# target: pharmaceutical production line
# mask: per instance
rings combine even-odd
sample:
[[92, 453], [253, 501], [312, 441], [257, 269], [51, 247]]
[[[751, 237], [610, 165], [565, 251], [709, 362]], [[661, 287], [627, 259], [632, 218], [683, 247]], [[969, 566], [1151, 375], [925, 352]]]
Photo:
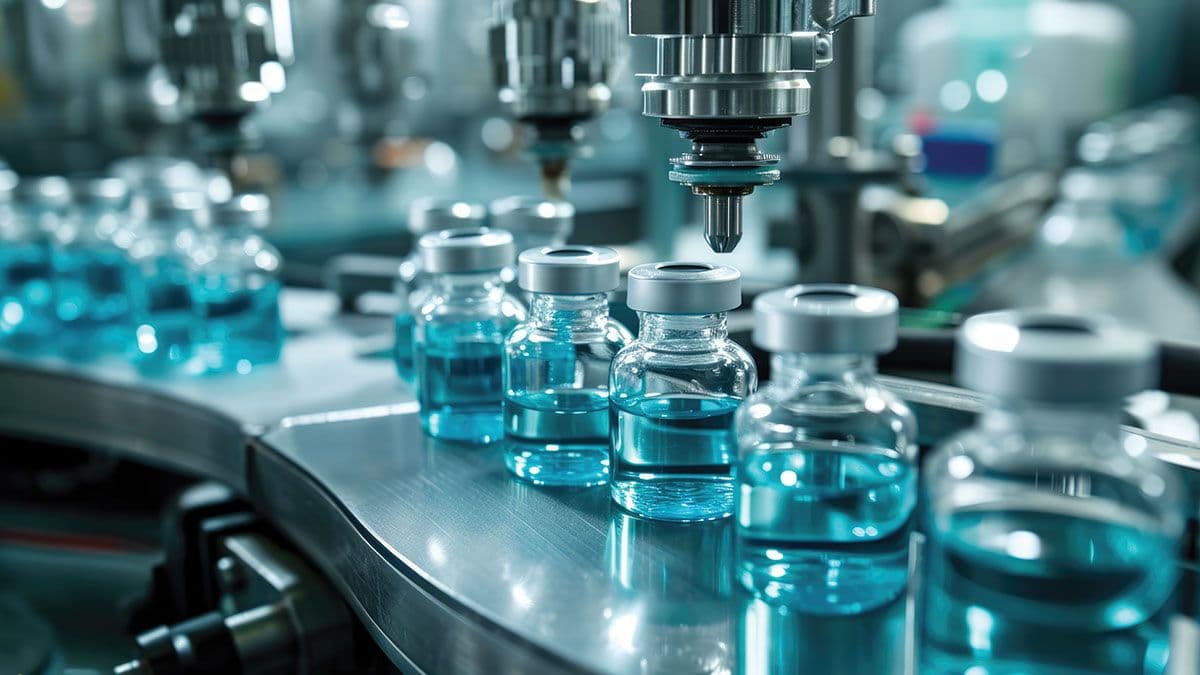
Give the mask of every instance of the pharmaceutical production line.
[[1200, 235], [1200, 60], [1187, 36], [1200, 22], [1189, 3], [979, 0], [290, 0], [0, 0], [0, 618], [0, 671], [27, 673], [833, 673], [837, 674], [1200, 673]]

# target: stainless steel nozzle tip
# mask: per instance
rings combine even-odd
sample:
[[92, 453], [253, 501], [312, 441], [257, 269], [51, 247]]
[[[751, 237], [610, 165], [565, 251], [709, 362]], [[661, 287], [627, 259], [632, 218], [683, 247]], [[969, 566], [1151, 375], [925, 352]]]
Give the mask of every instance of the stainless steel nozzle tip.
[[704, 195], [705, 224], [705, 239], [713, 252], [720, 253], [728, 253], [734, 251], [742, 237], [742, 197], [735, 195]]

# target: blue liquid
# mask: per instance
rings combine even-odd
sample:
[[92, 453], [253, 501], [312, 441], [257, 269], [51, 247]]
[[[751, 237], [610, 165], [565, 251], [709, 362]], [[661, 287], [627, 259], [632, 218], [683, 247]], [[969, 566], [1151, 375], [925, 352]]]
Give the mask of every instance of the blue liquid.
[[136, 271], [123, 252], [114, 247], [89, 250], [63, 250], [55, 253], [55, 295], [57, 315], [64, 328], [61, 338], [61, 349], [67, 357], [86, 360], [106, 354], [127, 354], [133, 346], [135, 330], [131, 297], [134, 288]]
[[[976, 665], [989, 675], [1027, 673], [1161, 673], [1165, 668], [1170, 595], [1175, 579], [1173, 542], [1136, 520], [1096, 519], [1083, 512], [1030, 511], [1025, 503], [983, 504], [951, 516], [948, 531], [932, 531], [927, 549], [921, 673], [960, 673]], [[1121, 518], [1131, 514], [1110, 502], [1093, 511]], [[1074, 498], [1078, 502], [1103, 500]]]
[[417, 348], [418, 396], [424, 429], [433, 437], [445, 440], [478, 443], [490, 443], [502, 440], [504, 428], [502, 409], [503, 391], [502, 368], [502, 338], [507, 326], [493, 321], [425, 326], [425, 342]]
[[564, 389], [543, 392], [511, 394], [505, 399], [506, 466], [517, 476], [539, 485], [595, 486], [607, 482], [609, 470], [609, 406], [607, 390]]
[[136, 326], [137, 356], [134, 363], [143, 373], [156, 374], [193, 366], [196, 343], [201, 333], [201, 314], [193, 295], [191, 277], [183, 261], [171, 256], [162, 256], [151, 263], [149, 269], [143, 269]]
[[765, 447], [750, 452], [742, 461], [737, 472], [738, 491], [739, 571], [743, 585], [768, 601], [791, 606], [807, 613], [838, 615], [861, 613], [888, 604], [907, 587], [909, 524], [916, 500], [916, 471], [894, 450], [816, 442], [805, 446]]
[[204, 338], [197, 351], [205, 369], [211, 373], [236, 372], [242, 374], [248, 373], [256, 366], [279, 361], [285, 336], [279, 309], [280, 283], [273, 280], [259, 287], [247, 287], [242, 279], [225, 279], [218, 277], [198, 285], [195, 290], [195, 298], [204, 318]]
[[617, 504], [635, 514], [661, 520], [688, 521], [718, 519], [732, 514], [734, 496], [730, 462], [736, 447], [732, 426], [740, 398], [671, 394], [612, 403], [613, 464], [611, 494]]
[[410, 313], [398, 313], [395, 318], [395, 339], [393, 355], [398, 375], [406, 382], [415, 382], [416, 376], [415, 337], [414, 333], [415, 327], [415, 319]]
[[56, 346], [57, 323], [55, 315], [51, 282], [53, 272], [49, 250], [46, 246], [36, 243], [6, 242], [0, 245], [0, 343], [5, 347], [27, 353], [43, 353], [51, 350]]

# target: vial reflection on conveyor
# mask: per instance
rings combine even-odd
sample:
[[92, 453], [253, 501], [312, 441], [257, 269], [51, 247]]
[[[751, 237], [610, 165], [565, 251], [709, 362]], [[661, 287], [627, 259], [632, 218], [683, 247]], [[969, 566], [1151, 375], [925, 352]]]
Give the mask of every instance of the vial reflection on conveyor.
[[632, 655], [637, 661], [637, 671], [646, 675], [693, 673], [732, 673], [734, 664], [734, 606], [730, 601], [733, 530], [729, 520], [689, 524], [653, 522], [614, 510], [608, 537], [609, 568], [619, 598], [628, 598], [614, 606], [607, 637], [614, 651]]

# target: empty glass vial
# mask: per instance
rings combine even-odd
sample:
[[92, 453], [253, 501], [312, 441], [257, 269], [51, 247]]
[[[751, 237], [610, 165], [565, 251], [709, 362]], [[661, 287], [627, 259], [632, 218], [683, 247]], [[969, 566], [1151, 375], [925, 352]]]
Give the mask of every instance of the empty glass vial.
[[731, 466], [737, 446], [733, 428], [734, 414], [744, 398], [754, 391], [758, 379], [749, 353], [728, 339], [726, 312], [741, 305], [740, 272], [730, 267], [699, 263], [659, 263], [638, 266], [629, 273], [628, 306], [639, 313], [640, 328], [637, 340], [618, 354], [612, 365], [610, 389], [612, 446], [611, 495], [615, 503], [637, 515], [660, 520], [691, 521], [724, 518], [733, 512], [733, 491]]
[[513, 264], [514, 252], [512, 237], [506, 232], [485, 228], [448, 230], [423, 236], [419, 242], [423, 267], [431, 276], [430, 296], [417, 311], [416, 342], [417, 391], [423, 427], [433, 437], [450, 441], [489, 443], [502, 440], [504, 426], [502, 404], [504, 393], [502, 370], [504, 337], [527, 315], [521, 302], [507, 293], [500, 272]]
[[1173, 609], [1169, 600], [1178, 577], [1176, 559], [1184, 524], [1181, 488], [1167, 464], [1148, 453], [1146, 439], [1121, 432], [1123, 398], [1155, 385], [1156, 349], [1149, 340], [1110, 321], [1037, 312], [1009, 312], [975, 316], [959, 332], [956, 374], [960, 384], [992, 397], [973, 428], [948, 441], [925, 461], [921, 516], [927, 539], [923, 576], [921, 673], [1162, 673], [1167, 653], [1166, 626]]
[[520, 478], [542, 485], [591, 486], [607, 482], [609, 470], [609, 370], [613, 357], [633, 339], [627, 329], [609, 317], [607, 294], [620, 284], [620, 258], [614, 250], [596, 247], [568, 246], [535, 248], [522, 253], [519, 258], [519, 286], [532, 296], [528, 321], [517, 327], [505, 340], [505, 459], [508, 469]]
[[[393, 353], [398, 375], [407, 382], [415, 381], [415, 364], [414, 339], [415, 313], [429, 297], [430, 286], [428, 276], [422, 267], [420, 250], [415, 246], [413, 252], [400, 265], [394, 287], [398, 303], [395, 321], [395, 340]], [[487, 214], [485, 207], [479, 204], [460, 201], [423, 198], [413, 202], [410, 209], [408, 227], [412, 235], [417, 238], [427, 234], [445, 230], [484, 226]]]
[[199, 373], [204, 367], [195, 356], [196, 344], [201, 335], [202, 314], [194, 292], [197, 280], [191, 253], [198, 241], [201, 229], [208, 226], [210, 215], [203, 193], [190, 191], [169, 192], [155, 191], [134, 198], [134, 228], [130, 256], [137, 271], [137, 278], [133, 296], [136, 348], [133, 362], [145, 374], [161, 374], [171, 371]]
[[57, 318], [64, 329], [59, 338], [62, 351], [67, 357], [86, 360], [109, 354], [128, 354], [134, 343], [134, 330], [131, 294], [135, 285], [136, 273], [128, 254], [128, 231], [131, 217], [128, 185], [120, 178], [98, 177], [75, 181], [73, 185], [75, 207], [73, 215], [61, 223], [54, 233], [54, 292]]
[[257, 233], [270, 225], [270, 201], [265, 194], [242, 194], [213, 209], [212, 227], [201, 233], [189, 251], [196, 276], [192, 294], [204, 321], [197, 348], [197, 355], [204, 370], [211, 373], [234, 372], [246, 374], [258, 366], [279, 361], [285, 336], [279, 307], [281, 260], [279, 252]]
[[788, 605], [812, 614], [855, 614], [879, 607], [898, 597], [907, 585], [909, 525], [917, 496], [916, 422], [909, 408], [876, 380], [876, 354], [891, 351], [897, 343], [898, 301], [890, 292], [857, 286], [817, 284], [798, 286], [762, 295], [754, 302], [754, 344], [772, 353], [772, 382], [747, 400], [738, 413], [737, 520], [739, 540], [739, 575], [744, 586], [769, 602]]
[[0, 347], [28, 353], [48, 351], [53, 348], [53, 341], [56, 331], [51, 283], [52, 269], [49, 244], [43, 232], [18, 209], [16, 197], [19, 181], [15, 172], [0, 169]]
[[561, 201], [548, 201], [534, 197], [515, 196], [496, 200], [490, 206], [491, 226], [509, 232], [513, 235], [517, 251], [544, 246], [562, 246], [573, 232], [575, 209], [570, 203]]

